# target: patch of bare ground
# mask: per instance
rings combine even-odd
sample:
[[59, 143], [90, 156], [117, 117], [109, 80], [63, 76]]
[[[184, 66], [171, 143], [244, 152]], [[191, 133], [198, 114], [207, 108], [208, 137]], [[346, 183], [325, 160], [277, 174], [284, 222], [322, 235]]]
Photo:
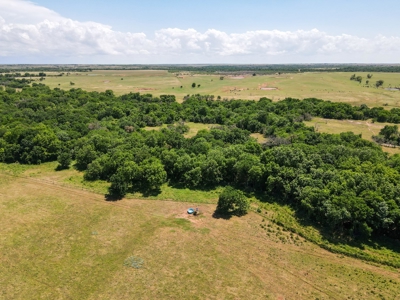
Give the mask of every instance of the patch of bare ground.
[[263, 83], [258, 85], [258, 89], [261, 90], [271, 91], [273, 90], [277, 90], [279, 89], [275, 86], [276, 82], [271, 82], [273, 83]]
[[242, 88], [229, 86], [224, 86], [223, 89], [224, 92], [228, 92], [230, 93], [234, 92], [238, 92], [246, 90], [246, 88]]
[[153, 91], [157, 89], [154, 88], [136, 88], [136, 91], [142, 92], [143, 91]]
[[254, 134], [250, 134], [250, 136], [256, 139], [258, 143], [262, 144], [266, 142], [267, 142], [267, 138], [265, 138], [263, 134], [259, 133], [252, 133]]

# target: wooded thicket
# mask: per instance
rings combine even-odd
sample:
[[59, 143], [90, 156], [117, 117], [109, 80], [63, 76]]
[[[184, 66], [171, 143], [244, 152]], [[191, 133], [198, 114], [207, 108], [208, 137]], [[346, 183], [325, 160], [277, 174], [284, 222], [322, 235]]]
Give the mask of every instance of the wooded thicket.
[[[315, 99], [300, 100], [290, 99], [275, 103], [265, 97], [259, 101], [245, 101], [241, 100], [217, 101], [211, 96], [189, 95], [182, 104], [177, 103], [174, 96], [155, 97], [133, 93], [117, 97], [110, 90], [102, 93], [73, 89], [66, 91], [59, 89], [52, 90], [45, 85], [34, 83], [32, 87], [24, 87], [20, 93], [10, 89], [0, 92], [0, 161], [7, 163], [39, 164], [43, 162], [59, 160], [60, 168], [68, 167], [73, 160], [75, 167], [85, 172], [85, 180], [105, 180], [111, 183], [110, 194], [122, 196], [133, 191], [156, 191], [164, 184], [193, 188], [211, 188], [217, 186], [232, 186], [248, 193], [253, 193], [271, 201], [279, 199], [308, 215], [309, 219], [332, 230], [335, 234], [352, 238], [375, 235], [384, 235], [399, 239], [400, 235], [400, 156], [396, 155], [389, 158], [378, 145], [350, 132], [334, 135], [315, 132], [314, 128], [306, 127], [302, 121], [313, 116], [342, 119], [373, 119], [400, 123], [400, 109], [386, 111], [380, 108], [356, 107], [341, 103], [333, 103]], [[215, 124], [212, 129], [199, 131], [195, 137], [184, 138], [187, 121], [200, 123]], [[267, 142], [261, 146], [249, 133], [263, 133], [267, 138]], [[169, 123], [167, 128], [151, 131], [143, 130], [144, 126], [157, 126]]]

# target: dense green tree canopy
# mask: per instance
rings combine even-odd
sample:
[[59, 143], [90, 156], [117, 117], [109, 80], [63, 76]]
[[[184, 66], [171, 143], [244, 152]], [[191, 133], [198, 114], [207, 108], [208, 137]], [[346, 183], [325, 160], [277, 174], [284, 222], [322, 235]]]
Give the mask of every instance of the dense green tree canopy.
[[[363, 119], [372, 118], [377, 121], [400, 123], [400, 109], [369, 108], [365, 105], [357, 106], [314, 99], [297, 100], [289, 98], [277, 103], [263, 97], [260, 101], [225, 100], [219, 101], [210, 96], [188, 95], [182, 104], [177, 103], [174, 96], [164, 96], [156, 97], [146, 94], [131, 93], [116, 97], [112, 91], [101, 93], [73, 89], [66, 91], [59, 89], [51, 89], [42, 84], [34, 84], [19, 91], [9, 89], [0, 91], [0, 161], [8, 163], [16, 162], [28, 164], [35, 164], [58, 160], [61, 167], [68, 167], [73, 160], [75, 167], [85, 172], [85, 180], [105, 180], [111, 183], [110, 193], [122, 196], [129, 192], [157, 190], [164, 184], [194, 188], [212, 188], [218, 186], [233, 186], [240, 191], [266, 195], [271, 202], [278, 199], [307, 214], [309, 219], [329, 229], [335, 234], [348, 236], [354, 238], [363, 235], [383, 235], [400, 239], [400, 155], [389, 156], [375, 143], [367, 141], [350, 132], [334, 135], [315, 132], [314, 128], [306, 127], [302, 121], [313, 116], [341, 119]], [[214, 124], [210, 130], [200, 130], [194, 137], [186, 138], [187, 121], [199, 123]], [[398, 136], [393, 128], [385, 127], [381, 135], [391, 139]], [[260, 146], [249, 133], [262, 133], [267, 141]], [[160, 130], [143, 130], [147, 126], [155, 127], [163, 124], [168, 126]]]
[[219, 196], [217, 208], [217, 212], [224, 214], [231, 214], [240, 216], [244, 215], [248, 212], [249, 206], [249, 202], [242, 191], [235, 189], [231, 187], [226, 187], [223, 191]]

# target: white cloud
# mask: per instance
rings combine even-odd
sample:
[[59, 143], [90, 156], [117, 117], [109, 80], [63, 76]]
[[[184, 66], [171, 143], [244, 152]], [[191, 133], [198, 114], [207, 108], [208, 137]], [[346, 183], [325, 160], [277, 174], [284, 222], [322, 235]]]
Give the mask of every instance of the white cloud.
[[55, 21], [63, 18], [57, 13], [44, 7], [36, 5], [30, 1], [18, 0], [0, 0], [0, 15], [7, 23], [12, 24], [34, 24], [46, 20]]
[[80, 22], [65, 18], [53, 11], [22, 0], [0, 0], [0, 58], [14, 57], [21, 58], [27, 57], [40, 59], [44, 57], [63, 58], [72, 63], [78, 58], [89, 59], [103, 57], [102, 63], [112, 62], [116, 57], [122, 62], [139, 62], [143, 60], [169, 63], [198, 61], [211, 62], [253, 62], [257, 63], [272, 62], [312, 62], [318, 59], [328, 62], [351, 61], [358, 62], [360, 57], [375, 62], [389, 59], [397, 59], [396, 53], [400, 47], [400, 38], [380, 36], [370, 39], [345, 34], [339, 35], [330, 35], [315, 29], [307, 31], [300, 30], [296, 31], [261, 30], [238, 33], [227, 33], [212, 29], [202, 33], [194, 29], [183, 30], [176, 28], [161, 29], [155, 33], [154, 38], [150, 38], [143, 33], [118, 32], [106, 25], [93, 22]]

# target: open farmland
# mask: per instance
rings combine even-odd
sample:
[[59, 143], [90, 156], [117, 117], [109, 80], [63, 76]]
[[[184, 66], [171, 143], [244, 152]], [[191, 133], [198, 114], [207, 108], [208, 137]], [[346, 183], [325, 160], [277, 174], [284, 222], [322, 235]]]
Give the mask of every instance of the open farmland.
[[[397, 299], [400, 285], [399, 272], [393, 269], [374, 265], [328, 252], [275, 224], [268, 215], [263, 217], [251, 212], [247, 217], [226, 219], [214, 218], [215, 200], [209, 199], [210, 204], [188, 203], [179, 202], [126, 199], [116, 202], [105, 202], [104, 196], [61, 184], [63, 180], [76, 171], [70, 170], [59, 172], [51, 171], [55, 164], [45, 164], [40, 166], [26, 167], [2, 165], [0, 175], [0, 203], [2, 214], [0, 221], [2, 232], [0, 247], [0, 283], [4, 287], [0, 293], [2, 299], [151, 299], [159, 298], [179, 299], [251, 299], [339, 299], [350, 298], [374, 299], [378, 298]], [[135, 269], [123, 265], [126, 259], [133, 256], [144, 260], [141, 269]], [[187, 216], [185, 209], [198, 205], [204, 214], [197, 219]]]
[[[59, 299], [188, 298], [232, 299], [253, 298], [290, 299], [397, 298], [399, 293], [399, 273], [400, 259], [397, 232], [398, 179], [397, 156], [388, 157], [376, 146], [352, 134], [330, 137], [318, 133], [330, 130], [334, 133], [353, 131], [368, 139], [385, 125], [362, 121], [336, 121], [315, 119], [307, 124], [316, 128], [316, 132], [291, 119], [303, 111], [289, 106], [299, 101], [275, 103], [268, 101], [224, 101], [211, 103], [205, 99], [192, 97], [183, 104], [178, 104], [168, 97], [158, 99], [137, 95], [124, 99], [78, 91], [62, 92], [37, 85], [17, 93], [10, 90], [3, 92], [4, 123], [9, 126], [2, 134], [3, 159], [9, 164], [0, 164], [0, 201], [2, 216], [0, 223], [4, 231], [0, 244], [0, 284], [6, 286], [1, 295], [13, 299], [40, 298]], [[214, 216], [217, 199], [227, 184], [240, 188], [252, 204], [249, 214], [240, 218]], [[359, 231], [347, 232], [341, 214], [342, 208], [353, 209], [348, 203], [358, 205], [350, 220], [356, 224], [361, 220], [374, 234], [356, 240]], [[374, 206], [359, 192], [379, 186], [383, 180], [389, 188], [376, 191], [378, 201], [388, 199], [391, 206]], [[260, 143], [266, 140], [260, 133], [269, 131], [281, 139], [282, 145], [264, 149], [248, 136], [250, 130]], [[299, 198], [308, 192], [317, 190], [317, 183], [325, 186], [329, 193], [317, 195], [318, 204], [311, 203], [314, 198]], [[319, 182], [321, 175], [307, 158], [314, 154], [320, 172], [329, 167], [333, 175]], [[341, 198], [336, 197], [337, 188], [350, 175], [360, 181], [356, 186], [350, 180]], [[185, 210], [190, 207], [199, 207], [204, 214], [197, 218], [189, 217]], [[137, 269], [125, 266], [134, 258], [144, 264]], [[357, 213], [359, 208], [375, 212], [369, 219]], [[304, 139], [287, 144], [289, 133]], [[27, 126], [14, 127], [11, 121], [18, 118]], [[58, 167], [56, 160], [64, 161], [62, 154], [66, 154], [66, 166]], [[327, 152], [334, 153], [333, 160], [321, 160]], [[274, 115], [258, 115], [259, 110], [274, 111]], [[308, 211], [299, 209], [300, 203], [310, 203]], [[390, 208], [393, 220], [380, 213]], [[318, 145], [312, 145], [313, 138], [323, 137]], [[333, 210], [329, 197], [339, 204]], [[57, 156], [63, 145], [68, 151]], [[76, 141], [71, 145], [67, 131]], [[261, 91], [274, 92], [264, 85]], [[354, 193], [353, 202], [348, 201], [350, 193]], [[225, 126], [213, 128], [218, 121]], [[247, 78], [229, 78], [238, 82]], [[373, 223], [377, 216], [383, 220]], [[187, 121], [188, 129], [180, 122]], [[328, 222], [337, 222], [335, 228]], [[254, 124], [247, 120], [260, 120]], [[384, 237], [387, 232], [393, 239]]]
[[[358, 120], [341, 120], [327, 119], [315, 117], [310, 121], [303, 121], [307, 126], [314, 127], [316, 132], [322, 132], [332, 134], [339, 134], [345, 132], [352, 132], [356, 134], [361, 134], [364, 139], [371, 141], [373, 141], [372, 136], [378, 135], [380, 130], [386, 125], [393, 125], [390, 123], [374, 123], [369, 120], [364, 121]], [[186, 138], [190, 138], [196, 135], [199, 130], [208, 130], [214, 126], [218, 126], [218, 124], [207, 124], [188, 122], [184, 124], [189, 127], [189, 132], [184, 135]], [[264, 144], [268, 139], [262, 134], [258, 133], [254, 133], [250, 135], [257, 140], [260, 144]], [[390, 154], [400, 153], [400, 148], [395, 148], [384, 146], [382, 146], [382, 150]], [[145, 127], [145, 130], [159, 130], [162, 128], [167, 128], [166, 124], [156, 127]]]
[[400, 46], [399, 13], [394, 1], [335, 1], [334, 6], [325, 1], [200, 1], [171, 3], [163, 1], [92, 1], [0, 0], [0, 300], [340, 300], [400, 300]]
[[[338, 120], [318, 118], [314, 118], [310, 121], [303, 122], [308, 126], [314, 127], [317, 132], [322, 132], [332, 134], [339, 134], [343, 132], [352, 132], [356, 134], [361, 134], [364, 139], [371, 141], [373, 141], [372, 136], [378, 135], [380, 131], [384, 126], [393, 124], [387, 123], [372, 123], [371, 120], [364, 121], [358, 120]], [[383, 151], [393, 154], [400, 153], [400, 148], [394, 148], [382, 146]]]
[[[317, 98], [339, 102], [344, 102], [354, 105], [366, 104], [372, 106], [400, 107], [400, 90], [386, 90], [385, 88], [400, 86], [400, 73], [375, 73], [370, 80], [371, 85], [378, 80], [384, 80], [384, 88], [364, 87], [367, 73], [356, 73], [364, 78], [362, 84], [349, 80], [351, 73], [301, 73], [277, 75], [244, 76], [234, 75], [223, 75], [224, 79], [220, 80], [221, 75], [201, 75], [188, 73], [178, 74], [169, 73], [165, 71], [145, 70], [137, 71], [111, 70], [96, 70], [90, 73], [80, 73], [72, 72], [69, 76], [57, 77], [49, 77], [43, 82], [53, 88], [58, 87], [68, 90], [72, 87], [80, 88], [90, 91], [104, 91], [108, 89], [112, 90], [118, 95], [132, 92], [149, 93], [156, 96], [164, 94], [175, 94], [178, 101], [182, 101], [183, 97], [188, 94], [208, 94], [230, 99], [258, 99], [264, 96], [276, 101], [289, 97], [302, 99], [307, 98]], [[201, 87], [191, 88], [193, 82]], [[76, 83], [71, 87], [70, 82]]]

